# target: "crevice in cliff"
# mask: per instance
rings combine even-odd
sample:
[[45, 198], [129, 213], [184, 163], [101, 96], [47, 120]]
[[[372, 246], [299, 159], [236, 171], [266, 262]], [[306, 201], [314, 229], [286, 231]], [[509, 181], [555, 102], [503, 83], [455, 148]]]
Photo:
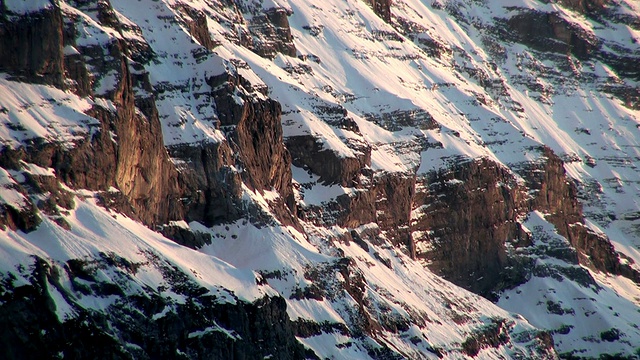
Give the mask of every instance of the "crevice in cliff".
[[[71, 14], [63, 14], [57, 4], [28, 17], [22, 17], [13, 22], [3, 18], [2, 28], [9, 36], [3, 36], [3, 47], [17, 46], [9, 43], [17, 39], [32, 47], [18, 46], [26, 52], [22, 59], [11, 58], [0, 58], [0, 68], [26, 76], [30, 80], [64, 88], [66, 83], [62, 78], [65, 73], [70, 76], [71, 89], [81, 96], [93, 94], [97, 85], [87, 71], [87, 61], [93, 68], [93, 73], [114, 73], [115, 87], [101, 90], [103, 98], [86, 113], [99, 121], [99, 129], [69, 149], [63, 143], [34, 143], [21, 149], [4, 149], [22, 160], [55, 170], [58, 178], [71, 187], [102, 191], [102, 203], [119, 210], [149, 225], [161, 224], [182, 217], [181, 207], [176, 201], [178, 192], [177, 173], [171, 164], [163, 144], [160, 125], [153, 101], [149, 102], [144, 115], [136, 109], [132, 76], [125, 53], [126, 44], [120, 41], [110, 41], [105, 47], [110, 57], [104, 57], [104, 50], [101, 46], [75, 47], [75, 21], [81, 21]], [[120, 26], [108, 2], [100, 2], [98, 18], [115, 28]], [[110, 186], [116, 187], [120, 193], [107, 192]], [[48, 35], [31, 39], [35, 33]], [[167, 203], [177, 203], [173, 206], [166, 206]]]

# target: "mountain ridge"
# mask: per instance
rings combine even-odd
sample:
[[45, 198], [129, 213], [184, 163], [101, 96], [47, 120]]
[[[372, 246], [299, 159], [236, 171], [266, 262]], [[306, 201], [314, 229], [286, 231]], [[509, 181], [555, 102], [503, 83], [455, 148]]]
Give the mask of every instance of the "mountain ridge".
[[[140, 1], [39, 1], [29, 3], [3, 0], [0, 54], [19, 54], [0, 58], [2, 101], [1, 201], [3, 301], [4, 340], [13, 357], [33, 356], [82, 357], [93, 343], [114, 357], [236, 358], [354, 358], [513, 357], [528, 358], [638, 356], [640, 336], [633, 319], [637, 319], [638, 267], [637, 200], [627, 195], [637, 190], [638, 85], [633, 62], [639, 50], [633, 2], [524, 2], [517, 4], [458, 1], [424, 3], [417, 1], [328, 2], [310, 6], [299, 1]], [[489, 297], [497, 306], [458, 287]], [[172, 340], [160, 345], [155, 339], [162, 334]], [[88, 329], [87, 335], [69, 336], [78, 329]], [[24, 314], [22, 323], [8, 314]]]

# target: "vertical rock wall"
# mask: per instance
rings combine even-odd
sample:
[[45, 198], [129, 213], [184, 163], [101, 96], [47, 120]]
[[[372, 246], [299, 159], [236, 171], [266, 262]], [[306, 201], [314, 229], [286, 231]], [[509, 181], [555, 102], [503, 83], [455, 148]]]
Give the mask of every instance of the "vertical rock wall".
[[487, 159], [481, 159], [464, 163], [430, 174], [419, 180], [419, 189], [414, 200], [414, 212], [412, 226], [415, 238], [418, 258], [436, 272], [455, 283], [480, 294], [488, 294], [499, 280], [500, 272], [507, 263], [505, 241], [520, 238], [520, 227], [516, 219], [526, 211], [526, 195], [516, 182], [508, 170]]
[[381, 18], [387, 22], [391, 22], [391, 11], [390, 7], [391, 7], [392, 0], [366, 0], [366, 2], [370, 4], [376, 14]]
[[225, 141], [219, 143], [206, 143], [195, 145], [186, 144], [173, 146], [169, 148], [172, 157], [178, 159], [185, 159], [184, 163], [177, 164], [180, 182], [183, 187], [186, 200], [184, 204], [187, 209], [186, 216], [191, 221], [198, 221], [209, 226], [219, 223], [234, 221], [242, 216], [240, 199], [242, 194], [242, 178], [234, 166], [233, 154], [229, 146]]
[[260, 94], [253, 94], [248, 90], [253, 87], [238, 74], [229, 72], [206, 80], [213, 90], [212, 95], [215, 101], [222, 128], [226, 133], [231, 149], [235, 155], [234, 165], [239, 169], [244, 183], [252, 189], [260, 192], [267, 191], [276, 191], [279, 195], [273, 209], [280, 219], [286, 223], [291, 224], [297, 222], [293, 216], [296, 210], [292, 186], [291, 157], [284, 143], [282, 127], [280, 120], [281, 108], [279, 103]]
[[401, 174], [403, 173], [391, 174], [386, 173], [377, 177], [374, 182], [375, 184], [373, 190], [376, 196], [376, 222], [382, 230], [386, 232], [387, 237], [397, 246], [406, 251], [407, 254], [413, 258], [416, 258], [415, 245], [410, 226], [412, 208], [413, 200], [416, 195], [416, 178], [414, 174]]
[[584, 225], [584, 218], [581, 205], [578, 201], [576, 187], [567, 177], [561, 159], [549, 149], [545, 147], [542, 150], [544, 162], [531, 164], [522, 172], [528, 187], [536, 192], [530, 208], [549, 214], [546, 219], [553, 224], [559, 233], [568, 239], [571, 244], [579, 251], [579, 262], [584, 265], [596, 270], [625, 276], [637, 282], [640, 278], [640, 274], [633, 270], [627, 265], [621, 265], [618, 254], [607, 237], [597, 234]]
[[28, 149], [3, 149], [5, 153], [12, 153], [14, 167], [19, 167], [18, 158], [46, 167], [52, 167], [62, 180], [72, 187], [106, 191], [111, 185], [121, 191], [114, 197], [105, 192], [105, 201], [149, 225], [165, 223], [182, 215], [181, 205], [175, 200], [179, 198], [177, 174], [163, 145], [161, 127], [156, 112], [149, 112], [150, 116], [146, 116], [136, 108], [132, 77], [129, 68], [129, 61], [125, 54], [125, 44], [117, 40], [105, 45], [108, 57], [103, 56], [103, 47], [79, 48], [65, 60], [62, 49], [63, 44], [74, 45], [74, 39], [63, 40], [62, 35], [74, 35], [72, 20], [65, 25], [60, 7], [54, 6], [36, 13], [14, 19], [6, 17], [2, 20], [2, 54], [9, 54], [11, 46], [24, 43], [29, 46], [20, 46], [21, 56], [5, 56], [0, 58], [0, 69], [25, 80], [63, 87], [64, 64], [70, 64], [69, 73], [75, 82], [74, 86], [79, 95], [87, 95], [92, 92], [85, 59], [90, 62], [95, 72], [102, 73], [112, 70], [116, 72], [117, 85], [103, 95], [115, 105], [115, 110], [96, 105], [87, 114], [100, 120], [100, 129], [93, 135], [79, 142], [69, 151], [64, 144], [34, 144]]
[[0, 71], [7, 72], [23, 81], [45, 84], [51, 84], [62, 89], [64, 85], [63, 77], [64, 73], [62, 18], [60, 9], [54, 1], [51, 6], [26, 16], [17, 16], [4, 11], [4, 6], [0, 18]]
[[431, 269], [451, 281], [474, 292], [487, 296], [502, 286], [512, 286], [508, 269], [510, 265], [505, 246], [507, 242], [517, 247], [530, 245], [529, 235], [523, 231], [519, 222], [521, 217], [532, 211], [536, 210], [546, 214], [546, 218], [578, 251], [580, 263], [595, 270], [622, 275], [636, 281], [640, 278], [628, 265], [622, 265], [618, 255], [608, 239], [589, 230], [584, 224], [582, 209], [577, 199], [577, 191], [566, 175], [562, 160], [549, 149], [542, 146], [540, 160], [522, 165], [518, 172], [525, 180], [526, 184], [519, 184], [512, 173], [489, 160], [482, 159], [459, 164], [451, 168], [428, 174], [419, 180], [413, 207], [412, 230], [416, 248], [416, 256]]

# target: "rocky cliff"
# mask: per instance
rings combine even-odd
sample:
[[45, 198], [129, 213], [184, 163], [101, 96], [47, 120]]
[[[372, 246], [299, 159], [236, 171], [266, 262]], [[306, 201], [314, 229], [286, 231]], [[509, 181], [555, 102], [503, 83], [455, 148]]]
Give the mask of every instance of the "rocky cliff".
[[640, 347], [637, 306], [640, 297], [638, 239], [638, 73], [637, 7], [633, 2], [563, 1], [503, 5], [465, 1], [330, 1], [313, 5], [297, 0], [282, 2], [221, 1], [181, 3], [145, 0], [133, 5], [125, 0], [4, 2], [0, 5], [0, 276], [0, 338], [9, 358], [75, 357], [124, 358], [428, 358], [439, 357], [526, 358], [635, 357]]
[[[118, 189], [118, 195], [105, 195], [104, 201], [117, 203], [121, 210], [150, 225], [165, 223], [182, 215], [179, 207], [168, 208], [162, 205], [179, 197], [176, 171], [171, 164], [162, 140], [162, 130], [156, 113], [150, 111], [147, 116], [136, 107], [134, 87], [127, 45], [116, 40], [101, 45], [77, 46], [75, 37], [65, 41], [62, 36], [66, 29], [70, 36], [75, 32], [73, 18], [65, 19], [71, 30], [65, 28], [62, 11], [56, 2], [46, 8], [36, 12], [34, 17], [19, 17], [12, 21], [11, 13], [3, 19], [9, 26], [3, 27], [6, 41], [14, 41], [13, 48], [19, 44], [29, 44], [28, 55], [25, 60], [15, 64], [15, 59], [3, 61], [2, 67], [8, 74], [36, 79], [40, 82], [66, 89], [61, 77], [66, 71], [66, 52], [73, 58], [69, 73], [76, 92], [84, 97], [102, 91], [102, 101], [95, 104], [84, 112], [98, 122], [91, 133], [76, 140], [69, 150], [69, 144], [58, 142], [29, 141], [28, 146], [15, 149], [3, 147], [3, 160], [8, 162], [5, 167], [20, 171], [22, 161], [54, 169], [59, 179], [73, 188], [84, 188], [106, 192], [111, 187]], [[114, 81], [109, 89], [96, 89], [98, 82], [90, 83], [87, 69], [90, 65], [94, 70], [94, 79], [108, 73]], [[47, 24], [47, 29], [34, 28], [31, 21]], [[99, 7], [96, 16], [101, 17], [101, 11], [109, 11]], [[118, 23], [113, 20], [110, 25], [118, 28]], [[21, 26], [29, 27], [29, 31], [25, 31]], [[46, 70], [51, 66], [55, 66], [55, 70]], [[48, 36], [40, 36], [39, 30]]]

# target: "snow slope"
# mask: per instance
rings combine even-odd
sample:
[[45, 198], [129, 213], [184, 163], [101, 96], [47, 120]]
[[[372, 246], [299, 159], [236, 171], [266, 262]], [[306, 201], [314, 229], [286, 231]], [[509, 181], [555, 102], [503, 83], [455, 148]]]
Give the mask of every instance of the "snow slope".
[[[640, 159], [640, 111], [602, 89], [611, 83], [638, 87], [636, 79], [622, 79], [600, 59], [581, 61], [569, 54], [560, 60], [491, 33], [491, 27], [521, 8], [556, 12], [613, 48], [619, 43], [636, 55], [640, 50], [640, 32], [625, 24], [612, 22], [599, 23], [555, 4], [530, 1], [393, 1], [391, 25], [377, 16], [365, 1], [328, 0], [312, 4], [302, 0], [251, 2], [148, 0], [110, 0], [116, 16], [126, 27], [120, 33], [100, 23], [93, 13], [60, 1], [63, 10], [80, 18], [79, 45], [103, 45], [115, 39], [142, 43], [152, 49], [153, 59], [143, 65], [153, 87], [166, 146], [226, 141], [207, 79], [226, 71], [239, 74], [252, 85], [255, 96], [268, 96], [280, 102], [285, 139], [308, 134], [342, 159], [362, 156], [362, 145], [372, 148], [370, 168], [376, 174], [393, 173], [428, 174], [463, 159], [487, 158], [508, 168], [540, 158], [537, 147], [547, 145], [565, 161], [565, 169], [579, 189], [589, 229], [607, 236], [618, 250], [636, 264], [640, 263], [640, 175], [637, 164]], [[441, 279], [386, 241], [357, 243], [343, 240], [353, 229], [302, 222], [303, 230], [275, 223], [260, 229], [244, 219], [210, 228], [194, 222], [188, 228], [212, 235], [212, 243], [197, 250], [182, 247], [125, 217], [97, 206], [91, 194], [75, 191], [75, 208], [64, 215], [72, 230], [65, 230], [46, 216], [36, 231], [28, 234], [6, 230], [0, 232], [2, 274], [26, 283], [18, 269], [36, 255], [61, 268], [66, 261], [115, 253], [133, 263], [146, 263], [150, 252], [169, 262], [222, 301], [253, 301], [264, 296], [283, 296], [290, 319], [347, 326], [350, 332], [330, 331], [297, 339], [323, 358], [364, 358], [383, 345], [408, 358], [460, 358], [468, 355], [463, 344], [473, 335], [496, 324], [510, 335], [510, 342], [480, 349], [481, 358], [533, 357], [536, 350], [535, 328], [551, 331], [559, 353], [596, 357], [603, 354], [637, 355], [640, 287], [627, 279], [589, 270], [563, 260], [528, 254], [538, 267], [577, 268], [595, 281], [580, 282], [579, 278], [534, 275], [524, 284], [503, 293], [496, 305]], [[14, 149], [37, 138], [73, 145], [74, 140], [89, 133], [98, 121], [83, 114], [92, 106], [113, 106], [98, 96], [86, 99], [46, 86], [24, 84], [0, 78], [0, 142]], [[273, 7], [286, 9], [297, 57], [278, 54], [272, 59], [260, 57], [240, 41], [250, 33], [249, 19]], [[294, 166], [293, 173], [302, 207], [320, 205], [360, 189], [320, 183], [316, 175]], [[168, 288], [160, 270], [149, 265], [131, 279], [133, 285], [155, 289], [160, 295], [181, 303], [184, 297]], [[75, 292], [73, 299], [52, 292], [60, 320], [73, 316], [74, 306], [108, 309], [111, 299], [90, 299]], [[189, 32], [183, 5], [204, 13], [209, 34], [217, 46], [208, 53]], [[531, 249], [542, 246], [550, 238], [567, 243], [539, 213], [531, 213], [525, 226], [540, 239]], [[14, 189], [23, 175], [4, 171], [0, 176], [0, 201], [21, 205], [23, 195]], [[245, 200], [259, 205], [268, 214], [268, 195], [243, 188]], [[38, 10], [45, 2], [30, 7], [19, 1], [7, 1], [10, 12], [25, 13]], [[97, 95], [111, 91], [115, 83], [108, 73], [95, 86]], [[346, 119], [357, 124], [357, 131], [336, 124]], [[633, 1], [621, 1], [619, 8], [634, 12]], [[353, 312], [363, 300], [367, 314]], [[439, 44], [436, 56], [425, 44]], [[364, 234], [375, 222], [356, 229]], [[357, 291], [349, 287], [359, 281], [363, 284]]]

